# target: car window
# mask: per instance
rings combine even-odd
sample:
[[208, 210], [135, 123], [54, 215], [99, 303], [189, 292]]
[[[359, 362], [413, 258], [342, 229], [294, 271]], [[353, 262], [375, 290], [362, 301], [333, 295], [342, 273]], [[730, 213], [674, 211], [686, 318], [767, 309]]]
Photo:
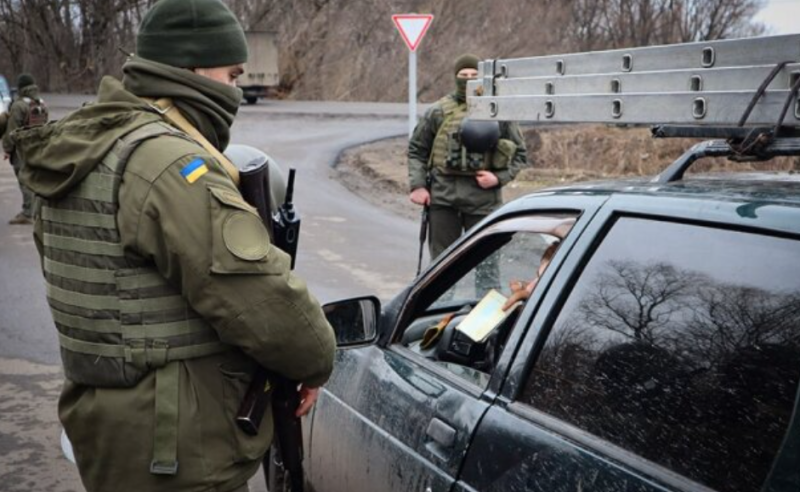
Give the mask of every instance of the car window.
[[418, 309], [399, 341], [404, 346], [473, 383], [481, 387], [485, 387], [497, 359], [525, 301], [533, 290], [539, 274], [545, 267], [574, 222], [573, 217], [542, 217], [528, 219], [524, 230], [500, 229], [479, 239], [465, 250], [458, 252], [459, 258], [439, 275], [439, 281], [430, 286], [422, 296], [429, 300]]
[[800, 241], [708, 227], [633, 218], [619, 218], [588, 263], [556, 319], [521, 394], [519, 401], [716, 490], [759, 491], [780, 446], [792, 414], [800, 376], [800, 249]]
[[431, 306], [431, 310], [453, 305], [463, 306], [467, 304], [473, 305], [483, 298], [492, 288], [508, 296], [512, 294], [510, 284], [517, 281], [530, 281], [534, 278], [544, 252], [552, 245], [558, 242], [559, 238], [551, 234], [524, 232], [509, 235], [508, 241], [490, 254], [444, 291]]
[[10, 90], [6, 80], [4, 77], [0, 76], [0, 97], [10, 97]]

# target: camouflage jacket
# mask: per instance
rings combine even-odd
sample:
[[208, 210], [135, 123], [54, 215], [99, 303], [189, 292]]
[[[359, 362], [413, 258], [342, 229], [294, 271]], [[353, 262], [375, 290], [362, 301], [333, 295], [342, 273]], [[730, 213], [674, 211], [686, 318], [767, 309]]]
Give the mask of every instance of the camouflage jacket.
[[30, 85], [20, 90], [16, 98], [9, 108], [7, 125], [5, 134], [2, 137], [2, 144], [4, 152], [10, 155], [12, 165], [18, 165], [20, 161], [15, 152], [16, 146], [12, 133], [16, 130], [23, 127], [28, 118], [29, 106], [23, 99], [27, 97], [36, 99], [40, 98], [38, 86], [34, 85]]
[[[185, 312], [166, 311], [151, 321], [149, 338], [159, 338], [159, 326], [182, 330], [180, 318], [190, 323], [201, 321], [210, 328], [215, 341], [230, 348], [219, 353], [167, 363], [177, 369], [177, 474], [159, 475], [149, 472], [155, 446], [158, 370], [147, 372], [129, 387], [101, 387], [66, 379], [59, 403], [59, 416], [72, 443], [83, 483], [88, 491], [230, 491], [245, 483], [257, 470], [272, 438], [272, 418], [268, 410], [258, 436], [247, 436], [236, 426], [234, 418], [257, 364], [314, 388], [324, 384], [332, 370], [336, 340], [321, 308], [304, 283], [289, 270], [289, 257], [272, 246], [254, 209], [246, 204], [222, 166], [196, 142], [170, 133], [143, 141], [131, 154], [119, 180], [118, 211], [107, 220], [107, 204], [94, 205], [103, 190], [83, 183], [88, 177], [97, 178], [95, 168], [115, 164], [107, 156], [138, 122], [162, 118], [145, 102], [124, 89], [118, 81], [107, 77], [101, 85], [97, 104], [87, 106], [57, 123], [19, 133], [18, 144], [26, 160], [20, 179], [40, 196], [44, 205], [35, 218], [35, 234], [46, 274], [51, 307], [61, 340], [79, 336], [79, 329], [103, 314], [106, 326], [112, 325], [126, 313], [115, 314], [113, 301], [104, 313], [87, 312], [88, 305], [76, 310], [71, 304], [118, 295], [124, 279], [117, 270], [118, 287], [104, 287], [94, 265], [73, 261], [84, 243], [96, 244], [100, 254], [108, 255], [116, 244], [126, 260], [142, 267], [164, 295], [143, 284], [133, 302], [168, 301], [170, 305], [185, 305]], [[70, 133], [63, 129], [70, 123], [78, 130]]]
[[[481, 189], [473, 176], [446, 176], [432, 168], [432, 187], [431, 192], [432, 204], [450, 206], [470, 214], [488, 214], [503, 202], [501, 188], [514, 179], [521, 169], [527, 165], [527, 155], [524, 140], [517, 124], [512, 122], [500, 122], [500, 138], [511, 140], [518, 147], [507, 169], [500, 171], [492, 171], [498, 177], [499, 186], [492, 189]], [[408, 163], [409, 187], [411, 191], [425, 186], [434, 141], [439, 130], [444, 121], [443, 103], [447, 100], [455, 101], [455, 95], [451, 94], [433, 104], [418, 123], [410, 140], [408, 150]]]

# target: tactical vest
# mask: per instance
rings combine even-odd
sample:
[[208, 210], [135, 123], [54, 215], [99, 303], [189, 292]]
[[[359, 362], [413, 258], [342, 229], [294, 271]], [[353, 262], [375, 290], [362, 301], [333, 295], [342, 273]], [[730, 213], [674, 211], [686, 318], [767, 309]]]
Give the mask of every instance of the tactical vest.
[[459, 104], [452, 95], [448, 95], [437, 102], [441, 107], [444, 117], [434, 139], [430, 157], [429, 167], [435, 168], [441, 173], [447, 175], [464, 175], [471, 176], [480, 170], [500, 170], [507, 169], [517, 150], [516, 144], [510, 140], [501, 138], [498, 143], [497, 148], [485, 154], [467, 152], [461, 143], [460, 130], [462, 122], [467, 116], [467, 103]]
[[44, 125], [49, 121], [49, 112], [45, 103], [42, 99], [38, 98], [22, 97], [23, 101], [28, 104], [28, 110], [26, 120], [23, 125], [25, 127], [32, 127]]
[[220, 341], [214, 329], [203, 320], [151, 264], [123, 250], [116, 216], [119, 208], [119, 189], [126, 164], [132, 152], [145, 140], [163, 135], [184, 136], [166, 123], [147, 123], [119, 139], [97, 167], [64, 198], [43, 200], [39, 218], [42, 224], [44, 252], [43, 259], [48, 301], [57, 328], [65, 376], [76, 383], [97, 387], [122, 388], [135, 386], [149, 371], [156, 370], [156, 425], [151, 473], [174, 474], [177, 470], [177, 438], [179, 361], [215, 354], [231, 348]]

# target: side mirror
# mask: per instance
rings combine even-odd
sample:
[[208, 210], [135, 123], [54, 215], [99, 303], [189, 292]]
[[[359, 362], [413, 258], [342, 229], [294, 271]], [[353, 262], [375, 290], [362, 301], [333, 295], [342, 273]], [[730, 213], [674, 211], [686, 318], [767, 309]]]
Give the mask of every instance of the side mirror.
[[324, 305], [323, 310], [328, 321], [334, 329], [338, 347], [340, 348], [367, 344], [375, 340], [377, 336], [377, 326], [380, 313], [380, 302], [375, 296], [369, 296], [340, 301]]

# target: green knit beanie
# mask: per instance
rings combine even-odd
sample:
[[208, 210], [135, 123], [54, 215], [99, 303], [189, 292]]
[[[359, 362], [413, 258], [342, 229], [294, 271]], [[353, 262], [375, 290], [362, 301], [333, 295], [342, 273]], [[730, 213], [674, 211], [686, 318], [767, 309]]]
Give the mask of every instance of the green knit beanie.
[[244, 31], [234, 15], [221, 0], [159, 0], [144, 16], [136, 40], [137, 55], [142, 58], [181, 68], [208, 68], [235, 65], [246, 62], [248, 53]]
[[35, 81], [32, 75], [27, 73], [23, 73], [18, 76], [17, 81], [17, 90], [19, 90], [29, 86], [35, 85]]
[[479, 60], [477, 56], [470, 54], [461, 55], [456, 61], [454, 73], [457, 75], [459, 71], [465, 68], [477, 69], [478, 67]]

